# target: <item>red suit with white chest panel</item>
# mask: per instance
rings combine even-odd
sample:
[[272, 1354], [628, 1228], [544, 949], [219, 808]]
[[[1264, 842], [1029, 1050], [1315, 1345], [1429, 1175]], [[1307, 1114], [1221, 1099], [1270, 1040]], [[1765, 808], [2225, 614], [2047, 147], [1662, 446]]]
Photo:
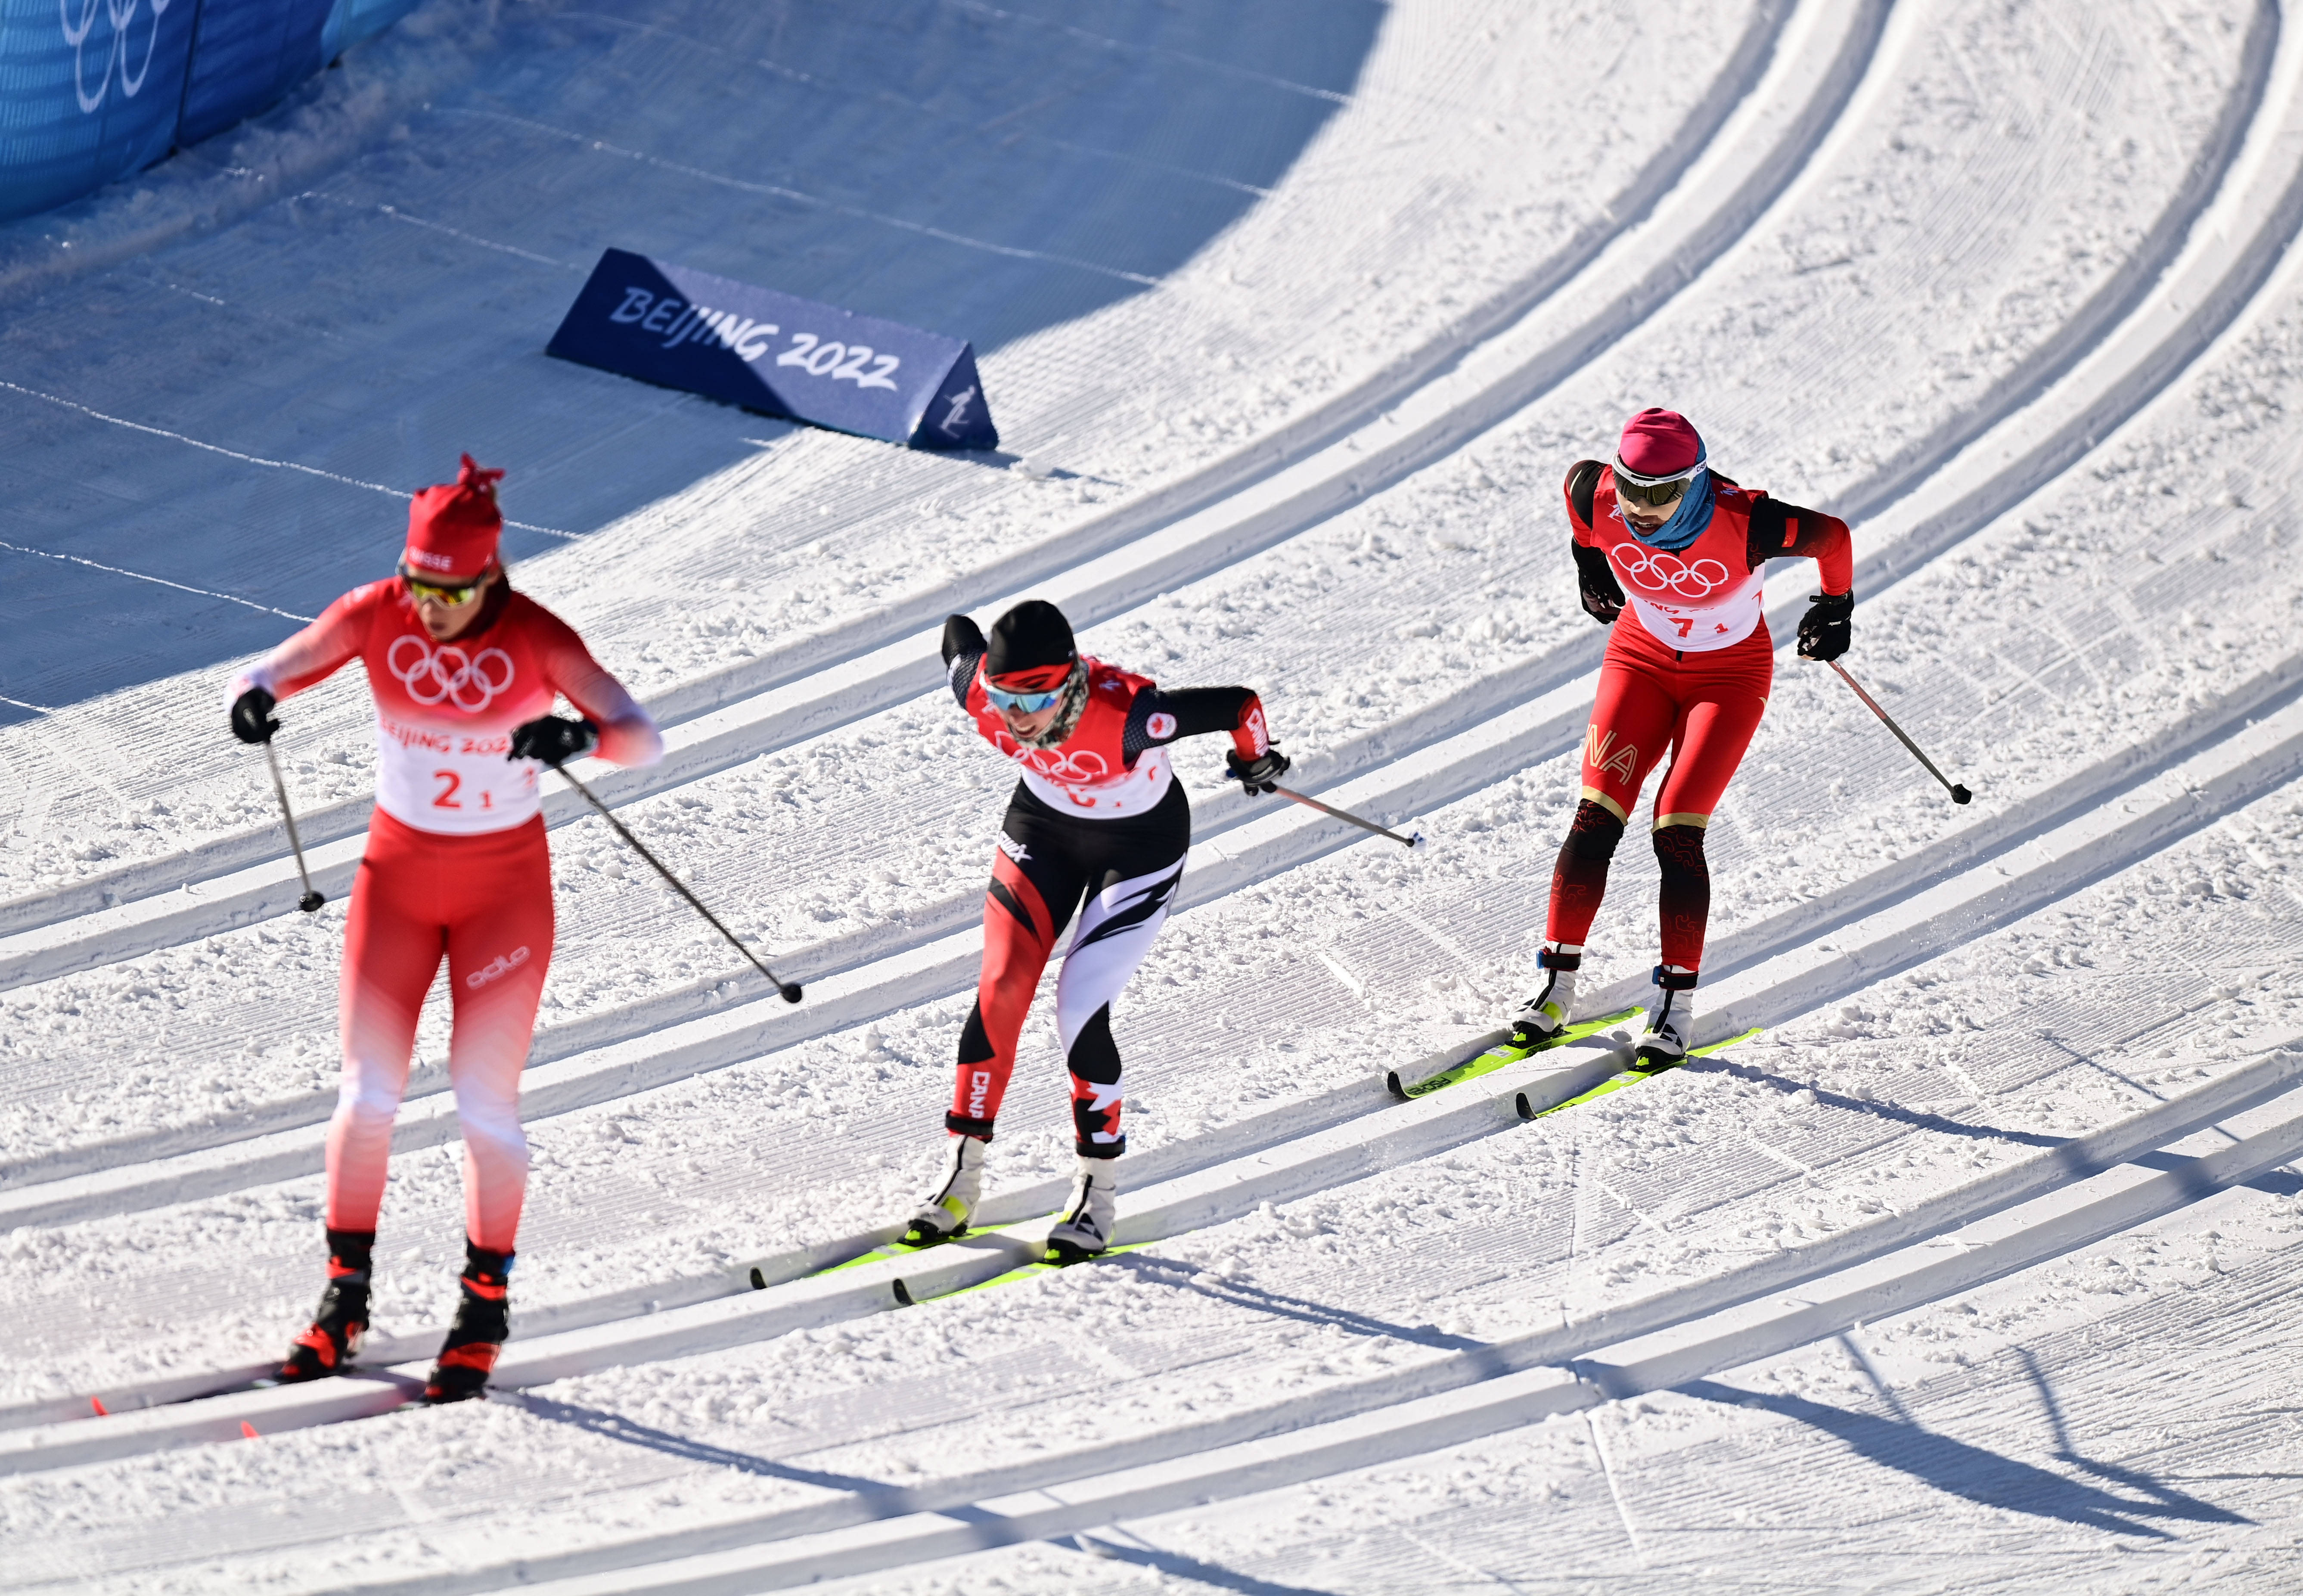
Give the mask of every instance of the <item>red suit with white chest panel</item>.
[[1601, 474], [1589, 524], [1575, 522], [1576, 541], [1602, 550], [1634, 613], [1656, 639], [1682, 653], [1711, 652], [1731, 647], [1750, 635], [1760, 623], [1763, 570], [1749, 562], [1750, 513], [1764, 496], [1719, 481], [1709, 522], [1691, 545], [1677, 552], [1652, 548], [1642, 543], [1622, 519], [1610, 469]]
[[500, 587], [482, 601], [488, 607], [471, 629], [449, 643], [434, 643], [419, 621], [404, 581], [395, 578], [355, 588], [243, 676], [233, 690], [262, 686], [282, 700], [319, 681], [357, 655], [365, 664], [377, 714], [377, 806], [393, 818], [423, 832], [457, 836], [508, 830], [540, 813], [537, 763], [507, 759], [511, 730], [550, 711], [561, 695], [601, 728], [600, 754], [618, 764], [651, 764], [662, 749], [653, 723], [620, 684], [597, 664], [572, 628], [527, 596]]
[[1670, 756], [1654, 801], [1654, 840], [1662, 871], [1660, 938], [1663, 963], [1690, 971], [1699, 969], [1708, 921], [1708, 878], [1701, 836], [1761, 721], [1772, 686], [1774, 644], [1761, 616], [1764, 566], [1770, 558], [1813, 558], [1825, 592], [1846, 593], [1852, 581], [1852, 540], [1839, 518], [1777, 501], [1714, 475], [1708, 520], [1692, 543], [1675, 552], [1652, 547], [1632, 532], [1617, 504], [1614, 468], [1586, 460], [1570, 470], [1564, 492], [1575, 545], [1601, 551], [1636, 625], [1614, 622], [1585, 741], [1579, 815], [1555, 873], [1545, 938], [1556, 946], [1584, 942], [1604, 892], [1608, 857], [1649, 773]]
[[466, 1148], [467, 1231], [475, 1244], [507, 1252], [513, 1248], [528, 1163], [517, 1094], [554, 936], [552, 890], [536, 761], [507, 759], [511, 731], [566, 697], [601, 729], [599, 753], [619, 764], [653, 764], [662, 747], [653, 722], [561, 620], [498, 579], [474, 623], [451, 643], [434, 643], [420, 621], [404, 580], [395, 578], [355, 588], [235, 681], [233, 694], [259, 686], [283, 701], [359, 657], [366, 667], [378, 719], [377, 809], [351, 895], [340, 1001], [344, 1077], [329, 1136], [328, 1226], [338, 1230], [373, 1231], [384, 1185], [392, 1121], [406, 1085], [418, 1011], [444, 956], [456, 1013], [449, 1061]]

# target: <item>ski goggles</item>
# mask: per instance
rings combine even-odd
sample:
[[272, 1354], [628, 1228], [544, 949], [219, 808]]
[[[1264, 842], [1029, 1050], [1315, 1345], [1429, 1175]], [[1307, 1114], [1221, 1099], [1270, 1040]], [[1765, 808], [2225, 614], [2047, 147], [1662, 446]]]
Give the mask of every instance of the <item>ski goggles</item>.
[[986, 682], [983, 687], [987, 699], [995, 709], [1028, 714], [1039, 713], [1058, 702], [1063, 696], [1066, 683], [1049, 690], [1018, 691], [1003, 690]]
[[1699, 467], [1672, 477], [1655, 478], [1641, 477], [1629, 471], [1618, 460], [1613, 466], [1615, 491], [1619, 499], [1649, 508], [1661, 508], [1675, 502], [1684, 494]]
[[462, 582], [441, 583], [424, 580], [414, 575], [404, 562], [398, 568], [397, 573], [404, 581], [413, 599], [418, 602], [432, 601], [451, 607], [460, 606], [471, 601], [487, 578], [488, 572]]

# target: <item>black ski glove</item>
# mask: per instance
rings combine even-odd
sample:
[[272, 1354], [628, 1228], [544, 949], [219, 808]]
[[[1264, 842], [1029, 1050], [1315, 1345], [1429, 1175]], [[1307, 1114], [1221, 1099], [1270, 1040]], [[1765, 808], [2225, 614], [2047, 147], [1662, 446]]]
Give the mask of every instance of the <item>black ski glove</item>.
[[271, 714], [276, 702], [274, 695], [260, 686], [245, 690], [235, 701], [231, 711], [231, 724], [233, 734], [241, 741], [251, 745], [267, 743], [278, 730], [280, 722]]
[[1623, 610], [1626, 600], [1602, 549], [1574, 545], [1573, 550], [1578, 569], [1581, 602], [1587, 613], [1604, 625], [1612, 625]]
[[554, 715], [545, 715], [519, 725], [512, 734], [508, 759], [533, 758], [556, 768], [569, 760], [589, 753], [598, 743], [598, 728], [587, 720], [572, 721]]
[[983, 655], [988, 648], [980, 627], [966, 614], [950, 614], [947, 619], [941, 639], [941, 654], [948, 667], [956, 657], [968, 654]]
[[1798, 629], [1798, 653], [1801, 656], [1824, 662], [1834, 661], [1845, 653], [1851, 643], [1853, 596], [1852, 591], [1843, 595], [1817, 595]]
[[1227, 751], [1226, 760], [1228, 776], [1241, 782], [1245, 792], [1251, 796], [1272, 793], [1278, 781], [1291, 766], [1292, 761], [1274, 746], [1253, 761], [1244, 759], [1236, 749]]

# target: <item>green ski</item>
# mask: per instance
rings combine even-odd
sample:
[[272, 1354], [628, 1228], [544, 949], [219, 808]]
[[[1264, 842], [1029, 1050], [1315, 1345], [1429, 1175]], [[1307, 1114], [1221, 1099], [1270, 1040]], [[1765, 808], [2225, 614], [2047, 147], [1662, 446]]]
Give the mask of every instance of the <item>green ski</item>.
[[1157, 1245], [1153, 1240], [1109, 1248], [1105, 1252], [1067, 1264], [1045, 1257], [1022, 1264], [991, 1279], [915, 1299], [900, 1279], [894, 1283], [894, 1295], [898, 1305], [908, 1307], [924, 1302], [939, 1301], [1013, 1283], [1083, 1263], [1091, 1263]]
[[[919, 1244], [908, 1243], [899, 1238], [881, 1245], [863, 1253], [822, 1267], [800, 1278], [814, 1278], [886, 1259], [909, 1256], [966, 1236], [993, 1234], [1028, 1221], [1014, 1220], [1000, 1225], [972, 1227], [953, 1236]], [[749, 1272], [750, 1285], [755, 1289], [766, 1289], [767, 1282], [763, 1270], [755, 1265]]]
[[1658, 1066], [1627, 1068], [1580, 1094], [1540, 1110], [1534, 1108], [1524, 1092], [1517, 1095], [1514, 1104], [1521, 1119], [1533, 1120], [1577, 1106], [1681, 1066], [1690, 1058], [1707, 1057], [1761, 1034], [1761, 1028], [1754, 1027], [1742, 1034], [1690, 1050], [1683, 1059]]
[[1635, 1007], [1599, 1018], [1569, 1025], [1558, 1036], [1534, 1048], [1519, 1048], [1507, 1042], [1498, 1043], [1461, 1062], [1411, 1085], [1403, 1085], [1396, 1070], [1387, 1076], [1387, 1087], [1396, 1099], [1408, 1102], [1468, 1080], [1473, 1079], [1543, 1051], [1593, 1035], [1643, 1012]]

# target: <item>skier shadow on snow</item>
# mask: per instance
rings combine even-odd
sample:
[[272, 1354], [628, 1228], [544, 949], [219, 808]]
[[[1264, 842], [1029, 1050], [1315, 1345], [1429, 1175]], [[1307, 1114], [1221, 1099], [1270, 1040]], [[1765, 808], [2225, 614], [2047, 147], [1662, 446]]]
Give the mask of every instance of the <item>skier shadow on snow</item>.
[[1100, 1558], [1125, 1563], [1219, 1589], [1242, 1592], [1244, 1596], [1333, 1596], [1332, 1592], [1314, 1588], [1270, 1582], [1175, 1553], [1143, 1546], [1128, 1546], [1101, 1536], [1079, 1535], [1051, 1540], [1049, 1544], [1066, 1550], [1076, 1549]]
[[[1715, 1065], [1723, 1073], [1788, 1094], [1810, 1090], [1820, 1105], [1949, 1136], [1999, 1141], [2050, 1151], [2074, 1149], [2080, 1139], [1964, 1122], [1929, 1111], [1860, 1099], [1741, 1064]], [[2303, 1194], [2303, 1177], [2281, 1169], [2239, 1184], [2246, 1188], [2275, 1196], [2290, 1197]], [[2136, 1153], [2122, 1161], [2164, 1172], [2181, 1173], [2198, 1169], [2199, 1159], [2154, 1149]], [[2107, 1167], [2073, 1153], [2068, 1161], [2073, 1179], [2097, 1173]], [[2201, 1181], [2200, 1195], [2223, 1189], [2218, 1183]]]
[[847, 1493], [872, 1501], [876, 1514], [891, 1517], [921, 1511], [934, 1511], [968, 1522], [996, 1520], [996, 1516], [968, 1507], [939, 1507], [917, 1489], [866, 1477], [809, 1468], [721, 1447], [645, 1424], [622, 1414], [522, 1392], [494, 1392], [489, 1399], [516, 1406], [534, 1416], [606, 1439], [710, 1466]]
[[2147, 1520], [2156, 1518], [2198, 1524], [2251, 1524], [2253, 1521], [2155, 1481], [2146, 1474], [2088, 1461], [2071, 1449], [2058, 1416], [2054, 1422], [2060, 1461], [2139, 1494], [2130, 1497], [1923, 1429], [1914, 1423], [1842, 1408], [1795, 1395], [1757, 1392], [1706, 1380], [1675, 1388], [1679, 1394], [1729, 1406], [1767, 1411], [1798, 1421], [1841, 1440], [1859, 1457], [1980, 1506], [2053, 1519], [2106, 1533], [2156, 1540], [2177, 1538]]
[[[536, 1417], [619, 1442], [654, 1450], [688, 1462], [848, 1493], [871, 1502], [874, 1517], [892, 1518], [924, 1511], [983, 1529], [983, 1547], [1018, 1543], [1031, 1537], [1002, 1530], [1012, 1522], [1003, 1516], [974, 1505], [941, 1503], [925, 1490], [895, 1485], [878, 1480], [789, 1465], [702, 1441], [637, 1423], [621, 1414], [522, 1392], [497, 1392], [489, 1399], [516, 1406]], [[1172, 1553], [1083, 1535], [1051, 1538], [1048, 1545], [1148, 1568], [1250, 1596], [1332, 1596], [1331, 1592], [1272, 1583]], [[544, 1559], [530, 1559], [522, 1571], [529, 1581], [546, 1572]], [[951, 1488], [947, 1481], [934, 1487], [937, 1497]]]
[[1470, 1352], [1488, 1350], [1488, 1343], [1441, 1331], [1432, 1324], [1405, 1326], [1312, 1300], [1295, 1297], [1218, 1279], [1202, 1279], [1203, 1271], [1196, 1265], [1177, 1262], [1142, 1254], [1131, 1254], [1107, 1260], [1096, 1267], [1126, 1269], [1150, 1277], [1150, 1283], [1171, 1286], [1246, 1308], [1315, 1325], [1339, 1329], [1354, 1335], [1389, 1338], [1451, 1351]]

